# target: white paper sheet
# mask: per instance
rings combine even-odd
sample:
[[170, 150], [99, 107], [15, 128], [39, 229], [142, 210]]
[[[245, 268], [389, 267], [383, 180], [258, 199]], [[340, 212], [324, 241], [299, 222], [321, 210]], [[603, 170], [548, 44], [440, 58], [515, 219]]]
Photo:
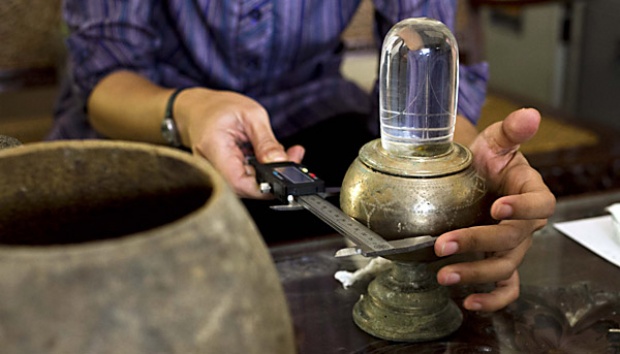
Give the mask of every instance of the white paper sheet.
[[567, 236], [608, 261], [620, 267], [620, 243], [615, 233], [611, 215], [605, 216], [578, 220], [558, 223], [554, 224], [555, 228]]

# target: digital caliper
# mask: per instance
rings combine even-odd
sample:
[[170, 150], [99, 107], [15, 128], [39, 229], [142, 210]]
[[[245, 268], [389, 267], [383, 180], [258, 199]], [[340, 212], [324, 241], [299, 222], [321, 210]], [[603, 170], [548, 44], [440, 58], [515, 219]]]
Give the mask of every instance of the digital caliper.
[[281, 201], [292, 206], [299, 205], [306, 209], [333, 228], [339, 233], [354, 243], [355, 247], [341, 249], [336, 253], [336, 257], [349, 256], [359, 254], [369, 257], [394, 255], [414, 251], [419, 249], [433, 246], [436, 238], [431, 236], [417, 236], [388, 242], [382, 237], [359, 222], [322, 197], [325, 192], [325, 183], [307, 168], [306, 166], [292, 162], [281, 162], [265, 164], [260, 164], [253, 156], [247, 160], [256, 169], [256, 178], [262, 193], [271, 193]]

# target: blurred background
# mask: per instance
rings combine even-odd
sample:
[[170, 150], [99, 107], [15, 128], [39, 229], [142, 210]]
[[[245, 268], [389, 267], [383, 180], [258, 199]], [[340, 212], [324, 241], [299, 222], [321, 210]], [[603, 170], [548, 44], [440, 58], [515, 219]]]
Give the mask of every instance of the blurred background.
[[[620, 0], [457, 0], [459, 9], [455, 34], [459, 42], [461, 61], [466, 64], [487, 61], [490, 65], [489, 92], [480, 121], [481, 129], [503, 118], [513, 110], [523, 107], [536, 107], [543, 115], [542, 125], [536, 137], [521, 147], [531, 164], [541, 173], [554, 193], [559, 197], [620, 188], [620, 114], [616, 108], [620, 95]], [[0, 5], [0, 134], [13, 136], [26, 143], [42, 140], [51, 126], [53, 108], [64, 63], [63, 29], [60, 13], [61, 0], [3, 0]], [[343, 37], [347, 53], [342, 69], [343, 74], [369, 91], [377, 77], [378, 55], [372, 27], [374, 11], [371, 0], [363, 0], [358, 13]]]

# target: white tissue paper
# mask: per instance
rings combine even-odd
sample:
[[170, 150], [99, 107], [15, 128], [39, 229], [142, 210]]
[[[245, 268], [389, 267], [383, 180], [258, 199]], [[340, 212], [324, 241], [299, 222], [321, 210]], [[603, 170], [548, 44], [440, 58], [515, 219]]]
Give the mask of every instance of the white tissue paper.
[[611, 214], [612, 219], [612, 223], [614, 227], [615, 234], [615, 238], [618, 243], [620, 243], [620, 203], [616, 203], [607, 207], [606, 210], [607, 211]]
[[345, 289], [351, 286], [360, 280], [375, 276], [379, 273], [390, 268], [391, 266], [391, 261], [387, 259], [379, 257], [375, 257], [366, 264], [359, 269], [354, 272], [346, 271], [337, 271], [334, 275], [335, 279], [341, 282], [342, 285]]
[[619, 267], [620, 267], [620, 226], [618, 222], [620, 219], [620, 203], [616, 203], [606, 208], [610, 215], [564, 222], [554, 224], [555, 228], [567, 236], [596, 254]]

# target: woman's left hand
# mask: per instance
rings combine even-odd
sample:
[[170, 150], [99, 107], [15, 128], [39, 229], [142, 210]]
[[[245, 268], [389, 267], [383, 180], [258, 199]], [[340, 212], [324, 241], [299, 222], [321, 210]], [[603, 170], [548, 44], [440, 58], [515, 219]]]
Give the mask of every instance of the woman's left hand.
[[521, 109], [510, 114], [504, 121], [498, 122], [488, 127], [477, 136], [470, 147], [474, 156], [474, 165], [478, 171], [486, 180], [491, 193], [500, 196], [491, 206], [491, 216], [500, 223], [492, 225], [479, 226], [455, 230], [445, 233], [438, 238], [435, 245], [435, 253], [439, 256], [475, 252], [485, 252], [488, 256], [481, 260], [448, 265], [439, 270], [437, 277], [439, 283], [443, 285], [484, 283], [495, 282], [496, 288], [489, 293], [473, 294], [464, 299], [464, 307], [469, 310], [490, 311], [501, 309], [517, 299], [519, 295], [519, 278], [517, 269], [524, 257], [532, 242], [532, 234], [546, 225], [547, 219], [553, 214], [555, 207], [555, 198], [543, 181], [539, 173], [531, 167], [525, 158], [518, 150], [520, 145], [534, 136], [540, 123], [540, 114], [535, 109]]

